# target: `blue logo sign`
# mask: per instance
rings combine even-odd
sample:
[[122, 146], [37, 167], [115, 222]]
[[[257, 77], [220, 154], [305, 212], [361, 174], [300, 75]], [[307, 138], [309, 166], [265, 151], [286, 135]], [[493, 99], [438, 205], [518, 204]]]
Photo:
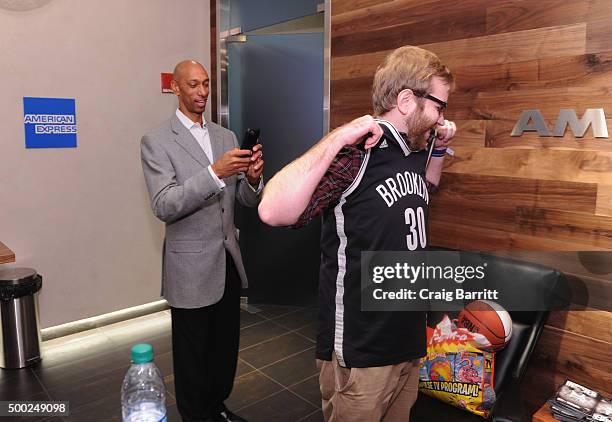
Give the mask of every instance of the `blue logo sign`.
[[23, 97], [24, 113], [24, 123], [26, 148], [75, 148], [77, 145], [77, 135], [75, 99], [43, 98]]

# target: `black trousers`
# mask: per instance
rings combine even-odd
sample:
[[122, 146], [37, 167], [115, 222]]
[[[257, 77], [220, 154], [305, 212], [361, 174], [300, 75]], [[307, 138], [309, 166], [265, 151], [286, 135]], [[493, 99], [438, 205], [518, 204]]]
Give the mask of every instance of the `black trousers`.
[[223, 401], [228, 398], [232, 390], [236, 369], [239, 343], [240, 303], [241, 281], [234, 262], [230, 254], [226, 250], [226, 275], [224, 295], [219, 302], [206, 307], [193, 309], [171, 308], [174, 376], [177, 407], [184, 422], [200, 422], [207, 421], [213, 413], [223, 410]]

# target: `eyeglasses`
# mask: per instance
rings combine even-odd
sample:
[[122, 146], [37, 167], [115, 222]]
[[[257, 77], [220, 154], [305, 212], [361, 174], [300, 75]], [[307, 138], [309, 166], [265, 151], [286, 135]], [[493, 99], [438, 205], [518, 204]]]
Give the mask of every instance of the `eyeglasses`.
[[444, 101], [423, 91], [413, 90], [412, 91], [415, 96], [428, 99], [436, 103], [442, 107], [439, 110], [440, 113], [444, 112], [444, 111], [447, 107], [448, 103]]

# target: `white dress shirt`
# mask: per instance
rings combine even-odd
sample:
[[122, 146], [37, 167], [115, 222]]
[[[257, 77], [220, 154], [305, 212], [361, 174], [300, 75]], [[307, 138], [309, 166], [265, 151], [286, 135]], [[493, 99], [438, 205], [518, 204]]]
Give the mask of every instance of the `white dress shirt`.
[[[194, 122], [177, 108], [176, 115], [180, 122], [187, 128], [197, 141], [203, 150], [211, 164], [215, 162], [213, 156], [211, 142], [204, 116], [202, 115], [203, 124]], [[209, 164], [208, 169], [209, 173], [220, 189], [223, 189], [226, 185], [215, 173]], [[246, 183], [252, 190], [258, 193], [263, 189], [263, 179], [261, 177], [257, 187], [253, 187], [250, 183]]]
[[[202, 118], [203, 124], [194, 122], [177, 108], [176, 115], [180, 122], [189, 130], [203, 150], [208, 159], [211, 164], [214, 163], [214, 160], [210, 138], [204, 117], [203, 115]], [[209, 164], [208, 169], [209, 173], [220, 189], [225, 188], [225, 183], [217, 176]]]

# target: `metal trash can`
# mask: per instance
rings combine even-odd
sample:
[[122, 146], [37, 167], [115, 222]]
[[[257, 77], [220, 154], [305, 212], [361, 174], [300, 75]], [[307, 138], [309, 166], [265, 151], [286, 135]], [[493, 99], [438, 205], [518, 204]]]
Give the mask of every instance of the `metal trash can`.
[[10, 369], [23, 368], [41, 360], [40, 353], [40, 339], [38, 305], [38, 293], [42, 285], [42, 278], [34, 269], [26, 268], [13, 268], [9, 269], [0, 269], [0, 367]]

